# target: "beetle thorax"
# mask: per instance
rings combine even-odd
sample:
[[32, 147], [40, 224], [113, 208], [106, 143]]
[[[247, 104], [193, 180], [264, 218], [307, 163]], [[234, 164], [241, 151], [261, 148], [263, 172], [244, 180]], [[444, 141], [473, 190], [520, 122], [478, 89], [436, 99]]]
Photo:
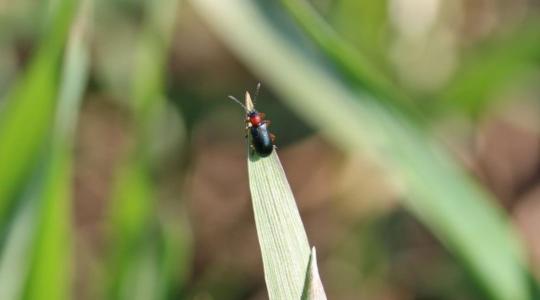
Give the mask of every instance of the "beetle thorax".
[[253, 112], [249, 114], [249, 121], [253, 127], [259, 127], [262, 123], [263, 121], [259, 113], [257, 112]]

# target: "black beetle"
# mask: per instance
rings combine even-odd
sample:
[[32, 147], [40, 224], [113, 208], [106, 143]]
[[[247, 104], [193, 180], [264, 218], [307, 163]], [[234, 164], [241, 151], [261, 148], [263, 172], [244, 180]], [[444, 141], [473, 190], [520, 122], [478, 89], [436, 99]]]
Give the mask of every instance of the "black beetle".
[[[274, 148], [274, 144], [275, 136], [267, 130], [270, 123], [270, 121], [264, 119], [265, 115], [263, 112], [258, 112], [255, 108], [249, 92], [246, 91], [245, 98], [245, 105], [233, 96], [229, 96], [229, 98], [236, 102], [244, 108], [246, 112], [246, 130], [248, 130], [251, 135], [251, 146], [259, 156], [266, 157], [270, 155]], [[257, 97], [260, 87], [260, 83], [258, 83], [255, 98]]]

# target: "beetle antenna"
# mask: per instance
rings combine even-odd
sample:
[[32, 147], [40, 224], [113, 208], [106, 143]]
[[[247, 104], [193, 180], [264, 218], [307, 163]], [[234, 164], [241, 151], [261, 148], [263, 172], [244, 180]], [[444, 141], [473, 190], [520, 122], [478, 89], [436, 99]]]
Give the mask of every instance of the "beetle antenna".
[[237, 99], [233, 96], [229, 95], [228, 98], [234, 101], [240, 105], [240, 106], [244, 108], [247, 113], [248, 110], [244, 104], [243, 104]]
[[261, 85], [261, 84], [262, 83], [258, 82], [255, 93], [254, 97], [253, 102], [256, 103], [257, 97], [258, 97]]

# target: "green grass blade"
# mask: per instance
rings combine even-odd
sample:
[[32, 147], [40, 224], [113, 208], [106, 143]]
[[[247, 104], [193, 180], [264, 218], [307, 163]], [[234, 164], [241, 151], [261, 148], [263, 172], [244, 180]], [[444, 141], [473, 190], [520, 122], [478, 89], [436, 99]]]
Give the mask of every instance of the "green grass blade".
[[70, 245], [71, 241], [70, 194], [69, 190], [71, 181], [71, 169], [70, 160], [66, 159], [67, 153], [59, 153], [50, 160], [50, 164], [46, 166], [47, 170], [41, 202], [38, 206], [36, 237], [32, 247], [30, 274], [27, 280], [24, 299], [70, 299], [70, 288], [71, 278], [70, 265], [71, 249]]
[[454, 253], [460, 257], [493, 299], [528, 299], [528, 284], [524, 272], [525, 264], [523, 249], [502, 210], [492, 204], [490, 197], [461, 170], [439, 144], [398, 113], [390, 110], [369, 98], [352, 92], [341, 83], [338, 77], [327, 71], [318, 63], [308, 58], [293, 43], [292, 32], [283, 32], [269, 21], [266, 14], [251, 1], [243, 0], [226, 1], [199, 0], [191, 2], [206, 21], [232, 50], [257, 74], [273, 87], [294, 110], [309, 123], [320, 128], [329, 140], [345, 149], [353, 151], [367, 150], [382, 162], [406, 185], [409, 195], [404, 204]]
[[38, 196], [31, 193], [26, 193], [22, 198], [21, 202], [24, 202], [18, 210], [8, 228], [8, 232], [1, 250], [0, 265], [0, 299], [20, 299], [23, 293], [25, 281], [28, 275], [29, 265], [28, 257], [31, 251], [32, 239], [35, 226], [35, 201], [30, 201]]
[[249, 182], [257, 230], [262, 256], [266, 283], [270, 299], [300, 299], [303, 288], [310, 255], [309, 243], [297, 208], [295, 200], [276, 152], [275, 150], [268, 158], [260, 158], [256, 155], [249, 155], [248, 162]]
[[330, 27], [306, 0], [281, 0], [290, 15], [294, 17], [300, 26], [312, 39], [319, 48], [325, 53], [342, 69], [344, 73], [350, 76], [356, 80], [381, 99], [379, 100], [390, 101], [394, 105], [413, 113], [412, 107], [406, 107], [407, 104], [411, 102], [404, 91], [399, 88], [388, 75], [381, 71], [381, 69], [375, 65], [370, 57], [354, 47], [344, 39], [338, 36], [334, 29]]
[[56, 95], [58, 83], [58, 66], [71, 22], [76, 1], [72, 0], [62, 0], [56, 5], [57, 10], [37, 52], [24, 75], [7, 97], [7, 103], [0, 115], [0, 176], [0, 220], [4, 220], [12, 204], [14, 195], [34, 165], [41, 146], [52, 124], [56, 102]]
[[318, 270], [316, 252], [315, 247], [313, 247], [311, 253], [308, 266], [308, 269], [306, 273], [306, 277], [303, 291], [301, 299], [304, 300], [326, 300], [327, 298], [320, 278]]
[[88, 71], [88, 55], [85, 32], [86, 10], [89, 7], [81, 5], [79, 17], [72, 28], [71, 35], [65, 56], [56, 119], [56, 124], [44, 171], [43, 184], [43, 190], [37, 203], [35, 239], [32, 246], [30, 271], [26, 284], [24, 298], [33, 300], [46, 299], [71, 299], [71, 205], [73, 128], [75, 128], [80, 104], [85, 87]]

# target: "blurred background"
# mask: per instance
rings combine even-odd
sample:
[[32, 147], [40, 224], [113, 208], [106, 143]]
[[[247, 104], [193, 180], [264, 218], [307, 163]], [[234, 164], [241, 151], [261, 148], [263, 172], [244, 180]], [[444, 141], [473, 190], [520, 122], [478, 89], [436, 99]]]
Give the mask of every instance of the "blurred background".
[[536, 278], [540, 273], [540, 31], [540, 2], [533, 0], [332, 0], [230, 1], [208, 0], [97, 0], [0, 1], [0, 299], [268, 299], [248, 188], [243, 110], [226, 96], [242, 97], [246, 90], [254, 91], [257, 81], [263, 83], [256, 107], [271, 119], [279, 154], [293, 190], [311, 243], [317, 247], [321, 276], [329, 299], [538, 299]]

